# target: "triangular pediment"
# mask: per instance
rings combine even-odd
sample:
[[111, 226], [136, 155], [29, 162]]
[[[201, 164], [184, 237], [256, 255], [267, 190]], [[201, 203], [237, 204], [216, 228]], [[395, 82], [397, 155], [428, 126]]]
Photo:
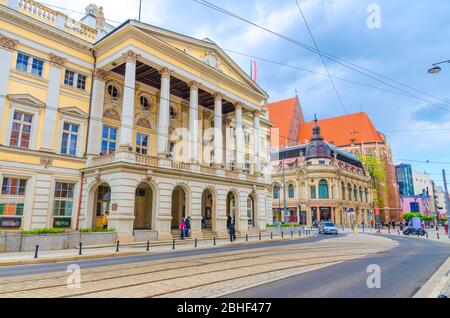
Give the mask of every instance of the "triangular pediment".
[[22, 104], [35, 107], [43, 108], [47, 105], [42, 101], [29, 94], [10, 94], [6, 96], [10, 101], [15, 103]]
[[163, 29], [136, 21], [132, 21], [132, 25], [147, 34], [153, 36], [178, 50], [183, 52], [193, 58], [241, 83], [249, 88], [258, 92], [263, 95], [267, 94], [251, 79], [249, 75], [240, 68], [215, 42], [208, 38], [201, 40]]
[[87, 118], [89, 114], [83, 111], [77, 107], [63, 107], [65, 108], [60, 108], [58, 111], [66, 115], [78, 117], [83, 118]]

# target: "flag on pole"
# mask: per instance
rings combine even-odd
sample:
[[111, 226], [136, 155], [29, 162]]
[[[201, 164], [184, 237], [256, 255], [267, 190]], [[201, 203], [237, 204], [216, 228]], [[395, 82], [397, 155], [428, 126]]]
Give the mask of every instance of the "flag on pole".
[[255, 83], [257, 80], [257, 64], [256, 60], [253, 60], [253, 79]]

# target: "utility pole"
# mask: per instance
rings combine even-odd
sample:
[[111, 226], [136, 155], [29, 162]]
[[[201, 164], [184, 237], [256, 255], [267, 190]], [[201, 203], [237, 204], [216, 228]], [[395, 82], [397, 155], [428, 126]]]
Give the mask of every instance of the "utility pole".
[[284, 161], [282, 161], [283, 167], [282, 166], [283, 172], [283, 187], [284, 205], [284, 215], [283, 220], [284, 218], [284, 223], [286, 223], [287, 211], [286, 194], [286, 185], [285, 170], [285, 166]]
[[[444, 186], [445, 196], [445, 205], [447, 215], [447, 219], [449, 217], [450, 213], [449, 211], [450, 209], [449, 195], [448, 188], [447, 184], [446, 173], [445, 169], [442, 170]], [[449, 230], [449, 236], [448, 236], [450, 239], [450, 232]], [[448, 219], [447, 222], [449, 221]]]

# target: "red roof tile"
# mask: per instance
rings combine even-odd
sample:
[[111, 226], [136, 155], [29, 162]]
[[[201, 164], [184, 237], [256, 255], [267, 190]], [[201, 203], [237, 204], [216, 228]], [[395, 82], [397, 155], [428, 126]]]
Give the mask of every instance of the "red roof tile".
[[[295, 112], [295, 107], [299, 104], [298, 97], [288, 99], [272, 103], [268, 105], [269, 113], [269, 118], [273, 124], [273, 128], [279, 128], [279, 136], [272, 135], [271, 142], [271, 148], [284, 147], [286, 143], [286, 139], [289, 138], [290, 131], [292, 122]], [[296, 144], [296, 141], [290, 141], [295, 144]]]
[[[371, 143], [384, 143], [384, 138], [377, 130], [366, 113], [357, 113], [321, 120], [318, 123], [320, 127], [322, 135], [326, 141], [338, 147], [348, 146], [352, 144]], [[306, 144], [311, 139], [314, 122], [301, 124], [299, 135], [299, 144]]]

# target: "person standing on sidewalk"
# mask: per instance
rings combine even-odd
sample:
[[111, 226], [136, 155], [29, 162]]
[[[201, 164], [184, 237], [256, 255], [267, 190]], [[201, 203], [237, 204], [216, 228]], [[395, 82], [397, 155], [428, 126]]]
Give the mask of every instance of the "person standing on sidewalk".
[[106, 211], [103, 216], [102, 219], [102, 225], [104, 230], [106, 230], [108, 227], [109, 217], [109, 213], [110, 212]]
[[233, 217], [230, 222], [229, 231], [230, 237], [230, 241], [233, 242], [235, 241], [235, 225]]
[[186, 225], [184, 217], [183, 217], [180, 222], [179, 225], [180, 235], [180, 239], [183, 240], [184, 240], [185, 233], [186, 229]]
[[448, 236], [449, 225], [448, 221], [446, 222], [445, 223], [444, 227], [446, 235]]
[[186, 223], [186, 230], [185, 237], [190, 237], [191, 224], [191, 220], [190, 216], [188, 216], [185, 223]]

